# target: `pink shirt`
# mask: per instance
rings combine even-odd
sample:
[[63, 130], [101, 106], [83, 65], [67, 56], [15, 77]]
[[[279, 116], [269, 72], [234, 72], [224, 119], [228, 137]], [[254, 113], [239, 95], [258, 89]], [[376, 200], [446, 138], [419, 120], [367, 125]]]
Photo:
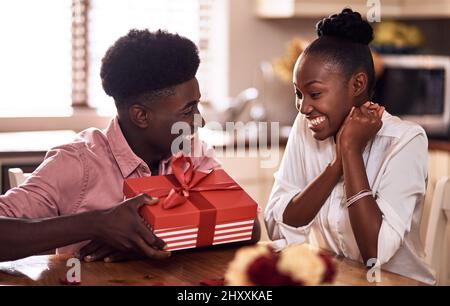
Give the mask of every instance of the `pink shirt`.
[[[105, 130], [91, 128], [83, 131], [77, 135], [74, 142], [56, 147], [48, 152], [43, 162], [23, 184], [16, 188], [12, 188], [0, 197], [0, 216], [33, 219], [61, 216], [95, 210], [102, 210], [110, 208], [123, 201], [124, 196], [122, 190], [124, 179], [137, 177], [150, 176], [151, 172], [147, 164], [132, 151], [121, 131], [117, 117], [113, 119]], [[205, 170], [218, 167], [219, 163], [214, 157], [214, 150], [196, 139], [194, 143], [199, 146], [201, 152], [200, 157], [193, 157], [195, 169]], [[171, 174], [169, 159], [160, 162], [159, 169], [159, 174]], [[59, 248], [57, 253], [71, 253], [80, 248], [80, 244]]]

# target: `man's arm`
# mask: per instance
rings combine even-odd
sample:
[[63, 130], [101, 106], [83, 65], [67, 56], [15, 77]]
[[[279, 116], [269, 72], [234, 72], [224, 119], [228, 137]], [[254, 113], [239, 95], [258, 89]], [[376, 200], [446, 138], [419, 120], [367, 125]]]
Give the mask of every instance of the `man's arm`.
[[91, 239], [97, 231], [96, 227], [98, 223], [99, 215], [98, 211], [92, 211], [73, 215], [34, 220], [3, 217], [0, 217], [0, 261], [13, 260], [25, 257], [67, 245]]
[[94, 239], [103, 241], [119, 250], [137, 252], [151, 258], [165, 258], [171, 254], [161, 250], [165, 244], [151, 232], [144, 224], [138, 212], [140, 207], [146, 204], [151, 205], [157, 202], [156, 198], [152, 199], [145, 195], [141, 195], [126, 201], [111, 209], [100, 211], [94, 211], [65, 216], [34, 220], [0, 217], [0, 261], [14, 260], [82, 241]]

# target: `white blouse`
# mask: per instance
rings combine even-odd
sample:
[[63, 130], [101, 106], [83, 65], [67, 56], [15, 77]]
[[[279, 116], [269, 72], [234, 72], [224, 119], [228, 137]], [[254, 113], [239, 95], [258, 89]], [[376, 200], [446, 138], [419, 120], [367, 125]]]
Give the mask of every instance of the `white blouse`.
[[[419, 234], [419, 228], [426, 188], [428, 155], [426, 134], [420, 126], [391, 115], [385, 111], [382, 117], [383, 126], [371, 142], [367, 146], [363, 154], [363, 158], [370, 187], [377, 197], [376, 201], [383, 215], [383, 219], [378, 239], [378, 259], [382, 269], [430, 284], [436, 283], [433, 274], [425, 263], [423, 249]], [[307, 242], [353, 260], [363, 261], [353, 234], [347, 209], [344, 204], [345, 198], [343, 179], [336, 185], [316, 216], [308, 225], [296, 228], [283, 223], [283, 213], [287, 205], [294, 196], [300, 192], [324, 170], [333, 159], [335, 152], [335, 145], [333, 137], [320, 141], [316, 140], [307, 126], [307, 119], [300, 113], [294, 123], [279, 170], [275, 174], [275, 181], [265, 213], [265, 220], [269, 235], [274, 242], [274, 247], [279, 250], [290, 244]]]

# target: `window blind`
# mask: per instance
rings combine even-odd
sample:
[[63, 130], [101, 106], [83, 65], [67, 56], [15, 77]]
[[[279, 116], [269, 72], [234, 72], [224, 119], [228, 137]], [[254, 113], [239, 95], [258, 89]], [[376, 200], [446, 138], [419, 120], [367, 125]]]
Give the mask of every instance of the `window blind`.
[[71, 30], [72, 44], [72, 106], [86, 106], [87, 102], [88, 58], [88, 41], [87, 14], [89, 7], [89, 0], [72, 0], [72, 26]]

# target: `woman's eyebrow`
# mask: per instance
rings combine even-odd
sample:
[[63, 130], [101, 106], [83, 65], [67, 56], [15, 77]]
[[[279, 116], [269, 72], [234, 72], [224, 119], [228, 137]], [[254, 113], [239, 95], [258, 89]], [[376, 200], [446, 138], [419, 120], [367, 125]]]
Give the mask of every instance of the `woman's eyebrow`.
[[304, 86], [305, 87], [307, 87], [315, 83], [320, 83], [322, 84], [323, 82], [319, 80], [313, 80], [306, 82]]
[[[307, 87], [313, 85], [311, 84], [318, 83], [323, 84], [323, 82], [319, 80], [318, 80], [314, 79], [316, 80], [311, 80], [305, 83], [306, 84], [302, 86], [305, 87]], [[296, 90], [300, 90], [296, 83], [293, 83]]]

